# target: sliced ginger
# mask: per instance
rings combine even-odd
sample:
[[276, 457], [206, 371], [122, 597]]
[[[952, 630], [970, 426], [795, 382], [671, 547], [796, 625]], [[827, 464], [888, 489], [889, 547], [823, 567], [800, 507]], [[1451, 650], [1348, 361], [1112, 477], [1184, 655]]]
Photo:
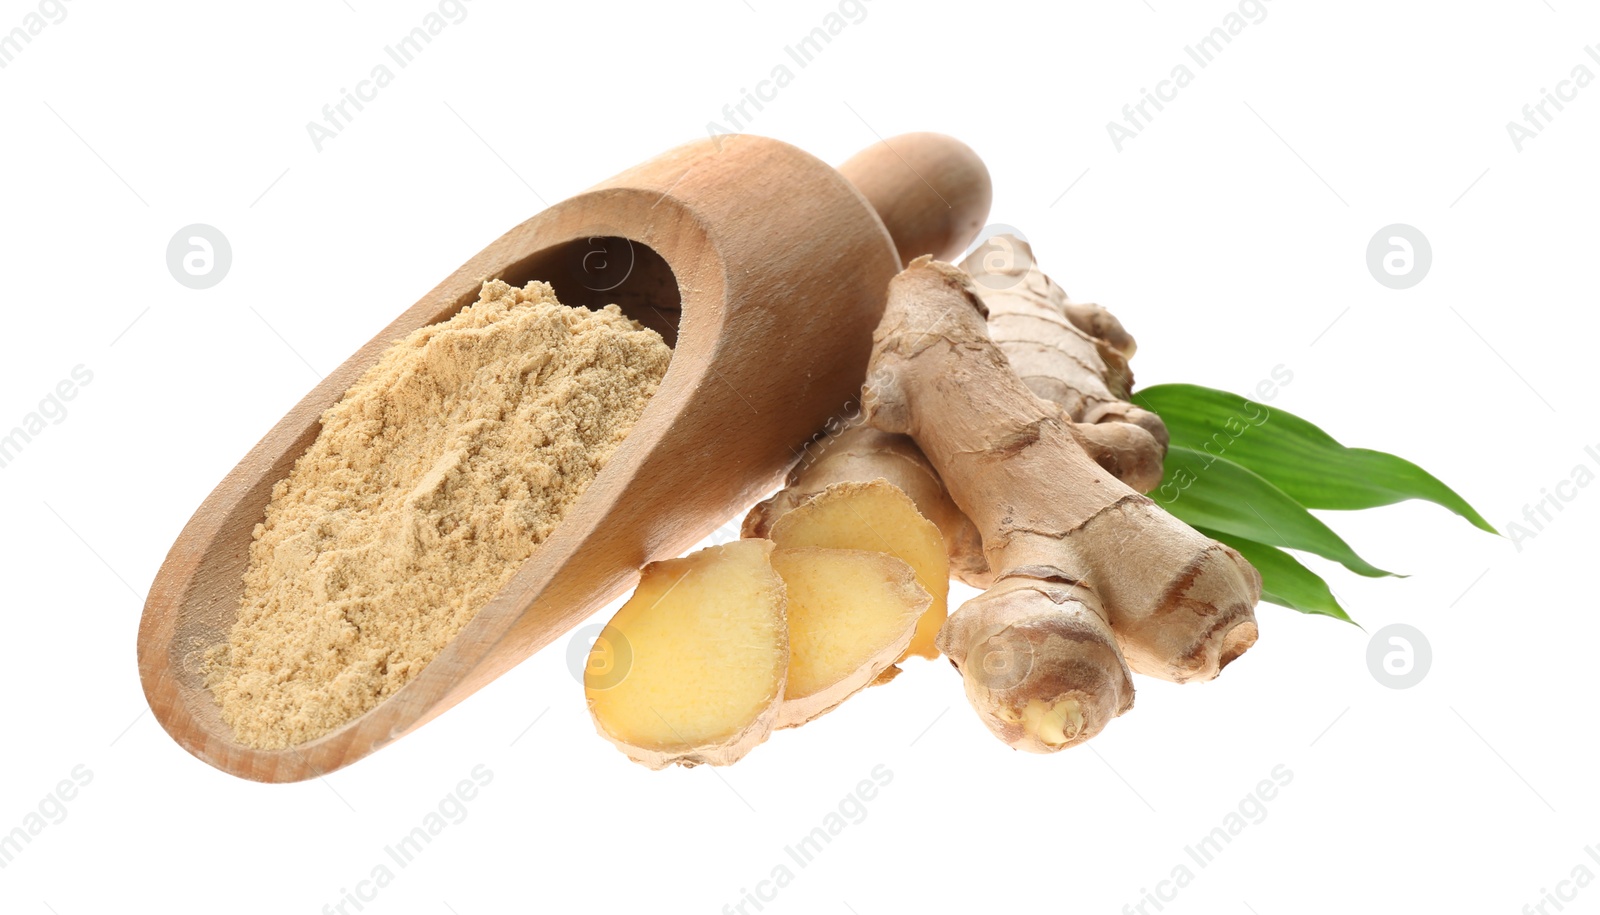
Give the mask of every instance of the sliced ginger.
[[949, 559], [940, 529], [921, 515], [912, 499], [890, 482], [881, 479], [868, 482], [842, 482], [832, 484], [807, 501], [778, 517], [771, 525], [770, 538], [781, 548], [822, 547], [887, 553], [913, 567], [919, 583], [932, 598], [903, 657], [912, 654], [935, 659], [939, 654], [934, 641], [946, 618], [949, 583]]
[[626, 641], [626, 653], [598, 642], [595, 650], [629, 656], [627, 670], [609, 672], [605, 663], [590, 665], [585, 680], [586, 699], [600, 733], [633, 759], [656, 770], [672, 763], [729, 765], [767, 738], [778, 719], [791, 655], [785, 618], [786, 590], [771, 561], [772, 541], [739, 540], [645, 567], [638, 590], [613, 616], [606, 639]]
[[846, 549], [805, 547], [773, 551], [771, 561], [787, 586], [790, 663], [784, 701], [779, 712], [777, 727], [797, 726], [827, 712], [854, 693], [873, 683], [884, 671], [902, 657], [932, 599], [910, 565], [885, 553]]
[[775, 549], [772, 540], [745, 539], [645, 567], [637, 592], [621, 607], [592, 651], [584, 680], [588, 704], [598, 730], [629, 757], [652, 768], [733, 763], [766, 738], [774, 728], [800, 725], [826, 712], [876, 680], [902, 656], [932, 599], [910, 565], [883, 552], [813, 547]]

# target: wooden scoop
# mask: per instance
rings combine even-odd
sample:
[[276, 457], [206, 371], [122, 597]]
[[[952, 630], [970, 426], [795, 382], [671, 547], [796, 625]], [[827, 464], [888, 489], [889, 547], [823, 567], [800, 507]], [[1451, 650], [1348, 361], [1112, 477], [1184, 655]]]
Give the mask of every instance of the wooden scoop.
[[[327, 377], [264, 437], [205, 500], [177, 539], [152, 586], [139, 630], [139, 668], [147, 700], [162, 726], [190, 753], [227, 773], [268, 783], [308, 779], [348, 765], [419, 727], [548, 644], [635, 584], [642, 564], [682, 553], [771, 489], [828, 421], [857, 398], [889, 281], [907, 259], [927, 252], [951, 260], [973, 239], [987, 215], [992, 195], [987, 170], [968, 146], [938, 134], [910, 134], [871, 147], [837, 170], [793, 146], [757, 136], [724, 137], [680, 146], [540, 213], [505, 234], [448, 277]], [[423, 672], [377, 707], [318, 739], [285, 750], [260, 750], [239, 744], [202, 680], [201, 662], [208, 648], [227, 641], [237, 615], [253, 529], [263, 518], [273, 488], [317, 436], [321, 417], [393, 342], [474, 302], [483, 280], [495, 278], [519, 286], [533, 279], [549, 281], [564, 304], [596, 307], [615, 302], [631, 317], [660, 331], [675, 350], [664, 380], [628, 437], [553, 533]]]

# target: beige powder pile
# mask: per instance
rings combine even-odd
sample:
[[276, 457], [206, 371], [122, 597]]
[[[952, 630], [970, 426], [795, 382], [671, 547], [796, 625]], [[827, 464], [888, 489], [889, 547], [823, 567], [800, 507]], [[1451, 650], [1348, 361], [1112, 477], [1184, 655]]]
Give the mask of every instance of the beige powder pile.
[[598, 312], [559, 305], [550, 286], [532, 282], [521, 290], [495, 280], [482, 285], [479, 301], [446, 322], [418, 330], [392, 347], [322, 418], [322, 432], [277, 486], [251, 546], [240, 613], [228, 643], [209, 652], [206, 681], [240, 741], [258, 748], [283, 748], [315, 738], [372, 708], [417, 675], [494, 595], [549, 534], [624, 439], [665, 373], [671, 352], [659, 335], [627, 319], [614, 305]]

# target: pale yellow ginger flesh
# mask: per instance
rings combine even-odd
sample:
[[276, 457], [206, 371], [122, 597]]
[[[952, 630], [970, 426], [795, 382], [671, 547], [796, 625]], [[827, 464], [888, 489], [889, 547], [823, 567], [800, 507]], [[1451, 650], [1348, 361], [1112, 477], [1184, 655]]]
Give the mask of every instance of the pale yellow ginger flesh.
[[932, 597], [919, 583], [914, 568], [886, 553], [856, 550], [806, 547], [775, 550], [771, 563], [785, 582], [788, 596], [787, 618], [790, 646], [790, 663], [784, 701], [779, 713], [778, 727], [796, 726], [821, 715], [871, 683], [904, 654]]
[[[936, 470], [908, 436], [886, 433], [858, 422], [843, 429], [823, 446], [808, 453], [791, 471], [782, 490], [755, 506], [743, 521], [743, 536], [766, 538], [775, 520], [812, 498], [832, 484], [840, 482], [869, 482], [883, 478], [910, 496], [918, 512], [937, 526], [943, 537], [949, 558], [949, 575], [977, 587], [987, 587], [987, 564], [977, 532], [971, 521], [954, 504]], [[924, 639], [919, 648], [931, 647]]]
[[1083, 730], [1085, 721], [1081, 704], [1075, 699], [1061, 699], [1052, 704], [1035, 698], [1029, 700], [1021, 714], [1020, 719], [1026, 730], [1036, 735], [1037, 739], [1047, 747], [1063, 747], [1073, 742]]
[[667, 765], [730, 764], [767, 738], [777, 721], [790, 660], [784, 583], [771, 564], [772, 542], [752, 539], [711, 547], [686, 557], [648, 564], [634, 595], [618, 610], [592, 655], [585, 679], [587, 702], [599, 732], [634, 760], [657, 770]]
[[894, 485], [882, 479], [868, 482], [836, 482], [802, 504], [786, 512], [770, 525], [770, 537], [781, 548], [822, 547], [887, 553], [913, 567], [919, 584], [932, 596], [929, 606], [922, 616], [906, 653], [932, 658], [939, 656], [934, 641], [946, 618], [949, 583], [949, 557], [939, 528], [920, 514], [911, 498]]

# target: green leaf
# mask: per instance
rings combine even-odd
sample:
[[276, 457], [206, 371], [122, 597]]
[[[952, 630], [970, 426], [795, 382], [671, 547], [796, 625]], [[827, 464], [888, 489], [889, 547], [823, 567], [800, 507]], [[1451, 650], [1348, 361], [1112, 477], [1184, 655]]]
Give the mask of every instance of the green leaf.
[[1348, 622], [1353, 622], [1334, 596], [1324, 580], [1308, 569], [1291, 555], [1277, 548], [1221, 532], [1199, 528], [1199, 532], [1234, 548], [1261, 573], [1263, 585], [1262, 599], [1303, 613], [1324, 615]]
[[1167, 426], [1173, 445], [1219, 455], [1260, 475], [1306, 508], [1352, 510], [1383, 506], [1410, 499], [1426, 500], [1447, 508], [1486, 532], [1499, 533], [1457, 493], [1420, 467], [1393, 454], [1344, 446], [1314, 425], [1283, 410], [1255, 403], [1241, 396], [1196, 385], [1168, 384], [1141, 389], [1133, 400], [1158, 414]]
[[1286, 493], [1253, 471], [1229, 460], [1177, 445], [1169, 447], [1162, 484], [1150, 496], [1177, 517], [1195, 527], [1202, 527], [1265, 544], [1304, 551], [1341, 563], [1355, 573], [1370, 577], [1394, 575], [1363, 560], [1346, 542]]

